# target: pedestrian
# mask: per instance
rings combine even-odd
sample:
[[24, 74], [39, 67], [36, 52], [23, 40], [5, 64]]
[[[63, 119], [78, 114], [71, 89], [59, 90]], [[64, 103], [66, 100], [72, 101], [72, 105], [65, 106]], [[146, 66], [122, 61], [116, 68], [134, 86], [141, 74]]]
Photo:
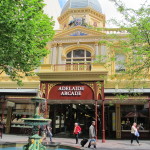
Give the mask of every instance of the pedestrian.
[[73, 133], [75, 136], [76, 140], [76, 144], [78, 144], [78, 141], [79, 135], [81, 132], [81, 127], [77, 124], [79, 123], [75, 123], [74, 125], [74, 129]]
[[50, 140], [51, 143], [52, 141], [52, 133], [51, 122], [49, 121], [47, 126], [46, 124], [47, 135], [49, 136]]
[[93, 147], [96, 148], [96, 132], [95, 125], [95, 121], [92, 121], [92, 123], [90, 127], [89, 128], [89, 139], [90, 139], [88, 147], [89, 149], [91, 145], [95, 146]]
[[134, 122], [131, 128], [131, 145], [132, 145], [134, 138], [136, 141], [140, 146], [139, 141], [138, 139], [139, 135], [137, 127], [137, 124]]

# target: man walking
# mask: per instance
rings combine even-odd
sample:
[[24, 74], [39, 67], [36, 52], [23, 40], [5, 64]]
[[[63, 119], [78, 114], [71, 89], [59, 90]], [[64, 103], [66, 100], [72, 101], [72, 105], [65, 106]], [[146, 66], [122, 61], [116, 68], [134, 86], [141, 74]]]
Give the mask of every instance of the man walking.
[[90, 127], [89, 128], [89, 137], [90, 139], [88, 147], [89, 149], [91, 145], [94, 145], [94, 148], [96, 148], [96, 134], [95, 125], [95, 121], [92, 121], [92, 123]]

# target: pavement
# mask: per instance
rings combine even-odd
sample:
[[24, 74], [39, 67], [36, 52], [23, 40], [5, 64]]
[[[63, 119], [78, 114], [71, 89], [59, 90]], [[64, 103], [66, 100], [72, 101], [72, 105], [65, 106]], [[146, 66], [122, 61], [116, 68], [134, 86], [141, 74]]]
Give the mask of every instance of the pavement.
[[[135, 140], [131, 146], [130, 141], [131, 140], [107, 140], [106, 138], [105, 144], [104, 142], [103, 144], [101, 139], [98, 139], [97, 144], [97, 150], [150, 150], [150, 140], [139, 140], [141, 145], [139, 146]], [[0, 144], [9, 143], [27, 143], [28, 139], [28, 136], [21, 135], [3, 134], [3, 138], [1, 139], [0, 140]], [[79, 144], [75, 144], [75, 139], [71, 138], [65, 138], [53, 137], [53, 142], [60, 143], [62, 145], [71, 146], [82, 149], [88, 150], [93, 149], [92, 145], [91, 148], [87, 148], [88, 144], [88, 143], [82, 148], [80, 144]], [[48, 136], [45, 142], [49, 142], [49, 139]], [[80, 141], [83, 139], [79, 139], [79, 142], [80, 143]]]

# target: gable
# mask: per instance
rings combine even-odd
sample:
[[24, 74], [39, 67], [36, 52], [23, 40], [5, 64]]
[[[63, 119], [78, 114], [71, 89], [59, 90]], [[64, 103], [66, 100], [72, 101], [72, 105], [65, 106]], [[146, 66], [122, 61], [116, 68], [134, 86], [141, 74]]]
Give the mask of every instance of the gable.
[[63, 30], [55, 35], [55, 38], [67, 38], [71, 37], [69, 38], [76, 37], [82, 37], [80, 36], [84, 37], [97, 36], [101, 36], [105, 34], [99, 31], [96, 31], [92, 29], [87, 28], [80, 26], [76, 26], [78, 27], [74, 27], [67, 30]]
[[76, 31], [71, 33], [70, 36], [84, 36], [89, 35], [87, 33], [79, 30]]

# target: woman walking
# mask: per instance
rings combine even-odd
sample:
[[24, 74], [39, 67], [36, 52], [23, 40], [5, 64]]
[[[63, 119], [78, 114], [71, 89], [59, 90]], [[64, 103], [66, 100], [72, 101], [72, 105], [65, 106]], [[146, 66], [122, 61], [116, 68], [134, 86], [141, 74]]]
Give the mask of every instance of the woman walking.
[[139, 141], [138, 139], [139, 135], [137, 127], [137, 124], [134, 122], [131, 128], [131, 145], [132, 145], [134, 138], [136, 141], [140, 146]]
[[77, 124], [79, 123], [75, 123], [74, 128], [73, 134], [75, 134], [76, 142], [77, 145], [78, 143], [78, 137], [80, 132], [81, 134], [81, 127]]
[[51, 122], [49, 121], [47, 126], [46, 124], [46, 127], [47, 133], [50, 139], [50, 144], [52, 141], [52, 133]]

